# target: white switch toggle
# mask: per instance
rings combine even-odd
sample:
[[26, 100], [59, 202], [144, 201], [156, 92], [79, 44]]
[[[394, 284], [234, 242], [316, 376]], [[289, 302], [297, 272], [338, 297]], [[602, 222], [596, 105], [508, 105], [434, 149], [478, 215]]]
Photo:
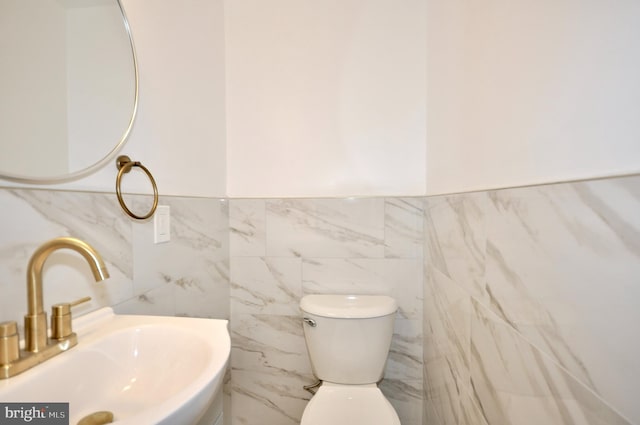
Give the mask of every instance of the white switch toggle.
[[156, 210], [154, 218], [154, 243], [158, 244], [159, 243], [169, 242], [171, 237], [170, 232], [170, 206], [161, 206], [159, 205]]

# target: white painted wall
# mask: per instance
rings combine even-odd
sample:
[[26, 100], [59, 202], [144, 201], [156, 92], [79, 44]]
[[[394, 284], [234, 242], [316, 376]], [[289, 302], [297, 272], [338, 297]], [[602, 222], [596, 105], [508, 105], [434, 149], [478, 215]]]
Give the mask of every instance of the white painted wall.
[[458, 0], [428, 0], [428, 135], [426, 169], [427, 195], [569, 180], [640, 172], [640, 2], [633, 0], [546, 0], [531, 2], [508, 2], [493, 0], [481, 3]]
[[[224, 57], [224, 17], [222, 0], [184, 0], [178, 3], [167, 0], [122, 0], [128, 16], [137, 48], [140, 77], [140, 100], [137, 118], [132, 133], [122, 152], [143, 163], [155, 176], [161, 195], [218, 197], [226, 195], [226, 175]], [[115, 161], [91, 176], [67, 184], [45, 186], [46, 188], [114, 192], [117, 171]], [[152, 194], [150, 183], [143, 172], [129, 173], [123, 181], [123, 192]], [[23, 186], [4, 182], [5, 186]]]
[[275, 0], [267, 2], [259, 0], [227, 0], [225, 4], [227, 88], [228, 194], [232, 197], [336, 196], [365, 195], [420, 195], [424, 193], [425, 157], [426, 56], [426, 13], [424, 0]]
[[[137, 44], [140, 66], [141, 100], [138, 119], [124, 152], [152, 169], [163, 195], [262, 197], [438, 194], [640, 172], [640, 25], [640, 3], [630, 0], [573, 2], [569, 0], [510, 3], [491, 1], [478, 5], [460, 0], [349, 0], [345, 1], [277, 0], [262, 3], [258, 0], [184, 0], [179, 6], [167, 0], [124, 0]], [[113, 191], [116, 169], [111, 165], [90, 177], [54, 188]], [[150, 194], [148, 181], [139, 173], [126, 177], [124, 191]]]

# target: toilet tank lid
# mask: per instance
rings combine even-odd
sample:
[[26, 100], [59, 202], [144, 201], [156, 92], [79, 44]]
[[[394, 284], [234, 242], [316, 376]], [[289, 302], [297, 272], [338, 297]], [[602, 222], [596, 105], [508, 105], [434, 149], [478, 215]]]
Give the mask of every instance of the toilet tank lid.
[[314, 294], [305, 296], [301, 299], [300, 308], [305, 312], [325, 317], [342, 318], [370, 318], [384, 316], [395, 313], [397, 309], [397, 305], [396, 300], [388, 296], [380, 295], [340, 295]]

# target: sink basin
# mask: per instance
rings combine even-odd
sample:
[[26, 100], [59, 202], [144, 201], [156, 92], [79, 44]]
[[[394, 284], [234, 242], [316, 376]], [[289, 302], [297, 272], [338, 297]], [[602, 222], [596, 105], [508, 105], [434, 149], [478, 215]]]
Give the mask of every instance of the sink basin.
[[74, 330], [79, 336], [77, 346], [19, 375], [0, 381], [0, 399], [4, 402], [69, 402], [70, 424], [76, 424], [85, 416], [100, 411], [111, 411], [114, 416], [114, 424], [195, 424], [204, 415], [214, 399], [221, 394], [222, 383], [230, 351], [230, 340], [225, 320], [151, 316], [116, 315], [111, 308], [104, 308], [73, 320]]

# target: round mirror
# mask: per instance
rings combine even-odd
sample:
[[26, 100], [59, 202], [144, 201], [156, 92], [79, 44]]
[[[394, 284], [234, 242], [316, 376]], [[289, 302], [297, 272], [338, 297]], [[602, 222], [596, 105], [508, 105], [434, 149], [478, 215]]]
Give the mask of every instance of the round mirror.
[[129, 134], [136, 112], [138, 96], [138, 75], [134, 48], [128, 23], [120, 0], [0, 0], [0, 178], [26, 183], [57, 183], [71, 180], [87, 175], [114, 159]]

